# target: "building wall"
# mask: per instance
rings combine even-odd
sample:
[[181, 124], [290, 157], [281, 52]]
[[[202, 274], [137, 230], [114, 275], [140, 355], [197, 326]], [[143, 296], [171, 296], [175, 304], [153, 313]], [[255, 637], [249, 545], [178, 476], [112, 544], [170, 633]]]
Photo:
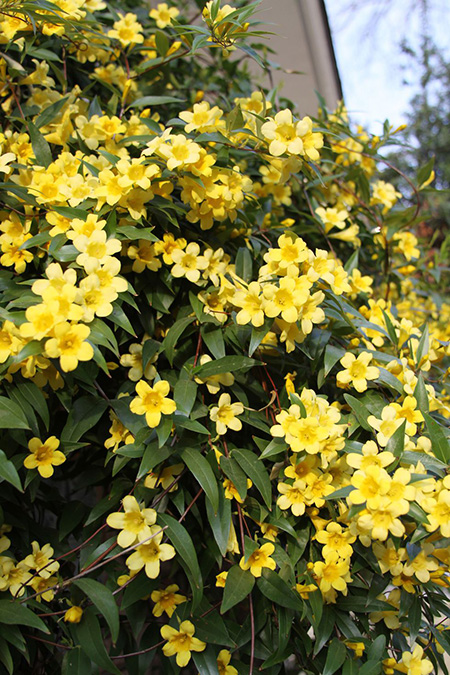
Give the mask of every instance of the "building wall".
[[[283, 83], [282, 94], [297, 104], [300, 114], [316, 114], [318, 102], [315, 89], [326, 99], [328, 107], [333, 108], [342, 95], [338, 72], [336, 66], [323, 0], [262, 0], [255, 18], [263, 23], [262, 29], [276, 33], [263, 42], [276, 52], [270, 59], [282, 68], [272, 70], [273, 85]], [[270, 89], [270, 79], [266, 76], [260, 79]], [[302, 71], [301, 75], [291, 71]]]

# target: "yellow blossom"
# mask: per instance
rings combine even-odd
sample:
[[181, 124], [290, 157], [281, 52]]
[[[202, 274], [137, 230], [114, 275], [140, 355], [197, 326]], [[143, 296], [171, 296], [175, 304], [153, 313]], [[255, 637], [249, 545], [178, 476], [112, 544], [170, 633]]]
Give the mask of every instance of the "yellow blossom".
[[219, 653], [217, 659], [217, 664], [219, 675], [238, 675], [238, 672], [236, 668], [232, 666], [230, 666], [231, 654], [227, 649], [222, 649]]
[[156, 8], [150, 11], [149, 16], [156, 21], [157, 28], [163, 29], [172, 23], [172, 19], [175, 19], [179, 14], [179, 10], [175, 7], [170, 7], [165, 3], [159, 3]]
[[71, 623], [80, 623], [83, 613], [83, 609], [79, 606], [73, 605], [64, 613], [64, 621]]
[[88, 361], [92, 359], [94, 355], [93, 347], [86, 340], [90, 334], [90, 330], [87, 326], [79, 324], [79, 325], [64, 322], [56, 325], [53, 332], [54, 336], [45, 342], [45, 352], [51, 358], [60, 358], [61, 369], [65, 372], [69, 372], [76, 369], [79, 361]]
[[269, 542], [262, 545], [252, 553], [246, 561], [244, 557], [241, 558], [239, 565], [242, 570], [249, 570], [256, 577], [260, 577], [263, 568], [267, 568], [273, 570], [276, 568], [276, 563], [274, 559], [270, 557], [273, 553], [275, 549], [274, 545]]
[[135, 387], [138, 396], [133, 399], [130, 404], [130, 411], [139, 415], [145, 415], [147, 424], [150, 428], [154, 428], [158, 426], [160, 422], [162, 414], [169, 415], [176, 411], [176, 403], [167, 397], [170, 391], [170, 384], [165, 380], [161, 380], [154, 384], [153, 388], [148, 385], [144, 380], [140, 380]]
[[150, 527], [156, 523], [156, 510], [149, 508], [141, 509], [135, 497], [131, 495], [127, 495], [122, 502], [124, 513], [118, 512], [109, 514], [106, 521], [110, 527], [121, 530], [116, 541], [121, 548], [126, 548], [137, 542], [146, 539], [151, 535], [151, 531]]
[[31, 454], [26, 457], [23, 463], [27, 469], [37, 469], [40, 475], [44, 478], [48, 478], [52, 476], [54, 472], [53, 466], [58, 466], [66, 461], [66, 457], [61, 451], [57, 450], [61, 442], [54, 436], [50, 436], [47, 440], [43, 442], [37, 437], [32, 438], [28, 443], [28, 448]]
[[160, 617], [164, 612], [170, 617], [172, 617], [177, 605], [184, 603], [188, 599], [184, 596], [176, 592], [180, 589], [177, 584], [168, 585], [164, 590], [156, 590], [151, 593], [151, 599], [155, 604], [152, 610], [153, 616]]
[[337, 373], [337, 382], [338, 386], [345, 386], [350, 384], [360, 393], [367, 391], [367, 380], [376, 380], [380, 374], [379, 368], [369, 365], [373, 357], [371, 353], [367, 352], [361, 352], [357, 357], [348, 351], [340, 360], [341, 365], [346, 369]]
[[210, 411], [210, 417], [212, 421], [216, 423], [216, 428], [217, 434], [222, 435], [226, 433], [229, 428], [235, 431], [240, 431], [242, 428], [242, 422], [236, 417], [244, 412], [244, 408], [243, 404], [239, 402], [231, 403], [231, 398], [229, 394], [225, 393], [220, 396], [218, 403], [218, 406], [214, 406]]
[[154, 579], [158, 577], [160, 572], [160, 561], [166, 561], [172, 559], [175, 555], [175, 550], [170, 544], [161, 543], [163, 532], [158, 525], [154, 525], [149, 528], [150, 532], [149, 537], [153, 537], [148, 541], [138, 546], [136, 550], [126, 559], [126, 565], [132, 571], [136, 572], [145, 567], [145, 573], [150, 579]]

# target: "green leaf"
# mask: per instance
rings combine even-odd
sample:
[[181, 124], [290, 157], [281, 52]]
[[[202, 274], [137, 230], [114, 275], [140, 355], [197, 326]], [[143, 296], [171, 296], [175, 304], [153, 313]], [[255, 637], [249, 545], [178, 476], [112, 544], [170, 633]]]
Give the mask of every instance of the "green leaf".
[[173, 361], [175, 354], [175, 347], [178, 340], [186, 329], [195, 319], [195, 317], [191, 316], [189, 317], [185, 317], [175, 322], [168, 332], [162, 343], [162, 350], [164, 351], [171, 366], [173, 365]]
[[91, 671], [91, 659], [82, 651], [81, 647], [77, 646], [66, 653], [62, 664], [61, 675], [90, 675]]
[[405, 438], [406, 418], [400, 426], [389, 439], [385, 450], [391, 452], [395, 457], [399, 458], [402, 456], [404, 448]]
[[447, 464], [450, 462], [450, 440], [444, 435], [443, 427], [439, 424], [427, 413], [423, 413], [425, 421], [432, 445], [432, 451], [438, 459]]
[[248, 353], [251, 357], [260, 345], [264, 338], [270, 330], [273, 324], [273, 319], [266, 319], [263, 326], [257, 328], [253, 327], [251, 334], [249, 348]]
[[259, 579], [257, 584], [260, 591], [270, 600], [280, 606], [302, 612], [303, 610], [303, 604], [300, 598], [277, 573], [269, 569], [264, 569], [262, 575]]
[[2, 599], [0, 602], [0, 623], [10, 625], [25, 625], [36, 629], [48, 634], [50, 632], [43, 621], [33, 612], [18, 601], [10, 599]]
[[190, 536], [184, 527], [172, 517], [167, 514], [159, 514], [158, 518], [161, 521], [162, 525], [167, 527], [167, 533], [171, 542], [172, 543], [181, 559], [180, 563], [189, 571], [190, 575], [189, 579], [193, 593], [193, 609], [197, 606], [201, 599], [203, 591], [203, 582], [197, 556], [194, 545]]
[[419, 370], [423, 357], [428, 355], [429, 351], [429, 331], [427, 323], [424, 327], [416, 352], [415, 357], [417, 367]]
[[230, 457], [221, 457], [220, 462], [220, 466], [225, 474], [233, 483], [242, 500], [244, 501], [247, 495], [247, 479], [246, 475], [235, 460]]
[[112, 313], [108, 315], [108, 319], [123, 329], [134, 337], [136, 337], [136, 334], [129, 320], [121, 306], [117, 304], [114, 304]]
[[326, 377], [334, 366], [345, 354], [345, 350], [336, 346], [328, 344], [325, 349], [324, 358], [324, 378]]
[[119, 611], [112, 592], [101, 583], [90, 579], [82, 578], [74, 581], [74, 584], [84, 592], [104, 617], [108, 623], [111, 633], [113, 644], [117, 641], [119, 630]]
[[413, 596], [413, 601], [408, 611], [407, 616], [407, 624], [409, 631], [411, 643], [415, 643], [420, 630], [421, 625], [422, 613], [422, 608], [420, 598], [416, 596]]
[[206, 500], [206, 508], [208, 520], [215, 540], [220, 552], [223, 557], [226, 555], [231, 523], [231, 500], [225, 498], [223, 490], [219, 490], [219, 505], [217, 510], [215, 511], [210, 501]]
[[223, 332], [221, 328], [215, 328], [211, 329], [210, 325], [206, 325], [202, 327], [201, 334], [204, 341], [209, 350], [213, 354], [214, 358], [218, 360], [226, 356], [225, 345], [223, 336]]
[[347, 652], [345, 647], [343, 643], [335, 637], [331, 642], [327, 650], [327, 656], [324, 669], [322, 672], [322, 675], [332, 675], [341, 667], [344, 662], [346, 658]]
[[16, 385], [19, 392], [25, 397], [28, 402], [34, 409], [41, 418], [47, 430], [49, 429], [50, 419], [49, 412], [46, 400], [40, 389], [32, 382], [23, 382]]
[[65, 425], [61, 433], [61, 442], [69, 441], [76, 442], [99, 421], [107, 407], [107, 402], [98, 397], [90, 396], [83, 396], [76, 400], [72, 408]]
[[286, 451], [288, 447], [284, 440], [279, 438], [274, 438], [266, 447], [260, 455], [260, 459], [265, 459], [277, 455]]
[[219, 506], [219, 492], [216, 478], [212, 469], [206, 458], [202, 455], [200, 451], [193, 448], [185, 448], [180, 454], [182, 459], [205, 492], [213, 507], [215, 513], [217, 513]]
[[414, 396], [417, 402], [417, 407], [422, 413], [429, 412], [429, 402], [428, 393], [425, 386], [423, 377], [421, 372], [418, 377], [416, 386], [414, 390]]
[[417, 173], [417, 185], [420, 189], [421, 185], [427, 180], [428, 180], [433, 170], [434, 165], [435, 161], [434, 155], [426, 164], [420, 167]]
[[250, 282], [252, 280], [253, 268], [253, 262], [252, 255], [249, 249], [245, 247], [240, 247], [237, 252], [235, 262], [235, 270], [238, 277], [246, 282]]
[[189, 416], [196, 401], [197, 389], [197, 384], [191, 380], [187, 379], [180, 379], [175, 386], [173, 395], [177, 408], [177, 410], [187, 416]]
[[47, 141], [36, 126], [29, 120], [27, 124], [30, 138], [34, 154], [38, 163], [46, 168], [51, 164], [53, 160], [49, 143]]
[[250, 478], [260, 493], [268, 509], [272, 511], [272, 490], [269, 475], [262, 462], [252, 451], [245, 449], [233, 449], [231, 455], [239, 464], [248, 477]]
[[126, 225], [122, 225], [117, 229], [116, 234], [119, 238], [124, 237], [131, 240], [138, 240], [142, 239], [154, 242], [159, 241], [157, 236], [152, 233], [152, 228], [140, 228]]
[[379, 635], [371, 644], [368, 650], [367, 655], [368, 660], [381, 661], [386, 655], [386, 639], [385, 635]]
[[192, 654], [195, 665], [200, 675], [218, 675], [218, 670], [217, 657], [215, 652], [212, 647], [207, 647], [204, 651], [200, 652], [193, 652]]
[[129, 109], [133, 108], [142, 107], [161, 105], [172, 103], [181, 103], [185, 102], [185, 99], [181, 99], [171, 96], [146, 96], [141, 98], [137, 99], [130, 104]]
[[121, 675], [118, 669], [111, 660], [104, 645], [103, 638], [99, 622], [92, 608], [88, 608], [84, 612], [80, 623], [73, 626], [75, 632], [83, 650], [93, 662], [112, 675]]
[[344, 398], [347, 403], [353, 411], [359, 423], [362, 427], [368, 431], [372, 431], [372, 427], [367, 423], [367, 417], [371, 414], [367, 409], [359, 400], [352, 396], [348, 394], [344, 394]]
[[35, 120], [35, 125], [37, 129], [50, 123], [57, 115], [61, 109], [65, 104], [70, 96], [66, 96], [45, 108], [38, 116]]
[[5, 397], [0, 396], [0, 429], [30, 429], [25, 415], [21, 408], [16, 403]]
[[325, 607], [322, 617], [318, 626], [315, 630], [315, 634], [314, 655], [318, 654], [324, 646], [328, 640], [333, 630], [335, 623], [336, 618], [332, 609]]
[[193, 369], [193, 373], [196, 377], [203, 378], [222, 373], [233, 373], [239, 370], [250, 368], [257, 365], [261, 365], [261, 362], [244, 356], [225, 356], [225, 357], [206, 363]]
[[369, 660], [358, 670], [358, 675], [380, 675], [383, 671], [381, 661]]
[[221, 608], [221, 614], [223, 614], [240, 602], [250, 594], [255, 584], [255, 578], [249, 570], [243, 571], [238, 565], [234, 565], [229, 571], [226, 580]]
[[15, 487], [19, 491], [23, 492], [23, 491], [19, 475], [15, 466], [7, 457], [3, 451], [4, 450], [0, 450], [0, 478], [6, 481]]
[[157, 340], [149, 339], [144, 341], [142, 353], [142, 358], [143, 368], [144, 372], [147, 366], [147, 365], [152, 358], [160, 351], [161, 345]]

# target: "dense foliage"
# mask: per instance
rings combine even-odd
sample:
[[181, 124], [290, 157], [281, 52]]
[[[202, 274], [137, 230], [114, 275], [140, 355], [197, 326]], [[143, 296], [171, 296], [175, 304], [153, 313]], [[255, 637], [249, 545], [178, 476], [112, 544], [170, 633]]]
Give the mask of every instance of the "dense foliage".
[[0, 672], [11, 673], [176, 673], [183, 669], [200, 675], [297, 672], [333, 675], [447, 672], [442, 655], [450, 646], [447, 618], [450, 555], [449, 394], [445, 379], [449, 371], [450, 306], [440, 295], [440, 276], [422, 251], [413, 230], [420, 219], [420, 191], [433, 179], [431, 162], [405, 182], [416, 204], [404, 207], [400, 191], [379, 178], [381, 148], [396, 140], [388, 124], [379, 138], [352, 127], [342, 106], [331, 114], [322, 104], [317, 121], [298, 115], [272, 92], [255, 88], [246, 66], [250, 58], [257, 59], [261, 28], [252, 17], [256, 7], [180, 2], [152, 7], [92, 0], [0, 1], [1, 83], [1, 374]]

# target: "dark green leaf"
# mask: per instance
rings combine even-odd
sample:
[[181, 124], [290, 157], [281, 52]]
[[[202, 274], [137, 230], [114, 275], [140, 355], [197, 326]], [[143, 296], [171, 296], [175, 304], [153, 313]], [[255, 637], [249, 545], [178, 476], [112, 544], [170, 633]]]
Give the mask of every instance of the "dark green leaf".
[[220, 462], [220, 466], [225, 474], [233, 483], [242, 500], [244, 501], [247, 495], [247, 479], [246, 475], [235, 460], [230, 457], [221, 457]]
[[359, 400], [352, 396], [348, 394], [344, 394], [344, 398], [353, 411], [360, 425], [365, 429], [372, 432], [372, 427], [368, 424], [367, 419], [370, 413], [367, 409]]
[[450, 441], [443, 432], [443, 427], [434, 420], [427, 412], [423, 414], [425, 421], [432, 445], [432, 451], [439, 460], [448, 464], [450, 461]]
[[175, 354], [175, 347], [178, 340], [187, 327], [194, 321], [195, 317], [191, 316], [189, 317], [185, 317], [175, 322], [167, 334], [162, 344], [162, 349], [165, 353], [170, 364], [173, 365], [173, 361]]
[[237, 461], [245, 473], [252, 481], [260, 493], [268, 509], [272, 511], [272, 490], [269, 475], [263, 463], [252, 451], [245, 449], [234, 449], [231, 454], [233, 458]]
[[84, 612], [80, 623], [73, 627], [83, 650], [93, 662], [112, 675], [121, 675], [119, 670], [111, 660], [108, 654], [104, 644], [99, 622], [92, 609], [88, 608]]
[[36, 162], [40, 165], [46, 168], [53, 162], [50, 146], [47, 141], [36, 126], [29, 120], [27, 124], [30, 138], [34, 154], [36, 158]]
[[10, 625], [22, 625], [34, 628], [48, 634], [50, 632], [43, 621], [33, 612], [22, 604], [18, 600], [6, 599], [0, 601], [0, 623]]
[[66, 653], [62, 664], [61, 675], [90, 675], [91, 671], [91, 659], [82, 651], [81, 647], [78, 646]]
[[19, 491], [23, 492], [21, 482], [16, 468], [13, 463], [14, 462], [9, 461], [3, 450], [0, 450], [0, 479], [5, 480], [12, 485]]
[[192, 590], [194, 595], [193, 602], [193, 607], [197, 606], [201, 599], [203, 591], [203, 582], [194, 545], [190, 536], [184, 527], [172, 517], [167, 514], [159, 514], [159, 519], [163, 526], [167, 526], [167, 533], [171, 542], [172, 543], [181, 559], [180, 563], [188, 569], [191, 577], [190, 580]]
[[226, 580], [221, 608], [221, 614], [223, 614], [240, 602], [250, 594], [255, 583], [255, 578], [249, 570], [245, 571], [241, 569], [238, 565], [234, 565], [229, 571]]
[[187, 379], [180, 379], [175, 386], [173, 395], [177, 408], [177, 410], [187, 416], [189, 416], [195, 403], [197, 392], [197, 384], [191, 380]]
[[213, 508], [216, 514], [219, 507], [219, 492], [216, 478], [212, 469], [206, 458], [202, 455], [200, 451], [193, 448], [185, 448], [180, 454], [182, 459], [205, 492]]
[[283, 607], [295, 610], [299, 612], [303, 612], [303, 604], [300, 598], [277, 573], [269, 569], [265, 569], [257, 584], [260, 591], [271, 601]]
[[343, 643], [335, 637], [331, 642], [327, 650], [327, 656], [324, 669], [322, 672], [322, 675], [332, 675], [341, 667], [344, 662], [346, 658], [347, 652], [345, 647]]
[[29, 429], [29, 427], [25, 414], [19, 406], [8, 398], [0, 396], [0, 429]]
[[80, 588], [88, 597], [105, 618], [109, 626], [111, 632], [111, 636], [114, 643], [117, 641], [119, 630], [119, 614], [117, 605], [111, 591], [102, 584], [91, 579], [82, 578], [74, 581], [74, 584]]
[[235, 262], [235, 267], [236, 275], [241, 279], [246, 282], [250, 282], [252, 280], [253, 266], [253, 261], [252, 256], [249, 249], [245, 247], [240, 247], [237, 252]]
[[400, 458], [402, 455], [404, 449], [405, 437], [406, 420], [404, 420], [400, 426], [389, 439], [385, 450], [391, 452], [395, 457]]
[[206, 363], [193, 369], [193, 373], [196, 377], [203, 378], [222, 373], [236, 372], [237, 370], [248, 369], [256, 365], [260, 365], [260, 362], [244, 356], [225, 356], [225, 357]]
[[206, 507], [208, 519], [215, 540], [222, 556], [226, 555], [231, 523], [231, 500], [225, 498], [224, 491], [220, 489], [219, 492], [219, 505], [216, 513], [209, 499], [206, 502]]
[[146, 96], [135, 100], [128, 108], [146, 107], [151, 106], [162, 105], [172, 103], [183, 103], [185, 99], [181, 99], [171, 96]]

